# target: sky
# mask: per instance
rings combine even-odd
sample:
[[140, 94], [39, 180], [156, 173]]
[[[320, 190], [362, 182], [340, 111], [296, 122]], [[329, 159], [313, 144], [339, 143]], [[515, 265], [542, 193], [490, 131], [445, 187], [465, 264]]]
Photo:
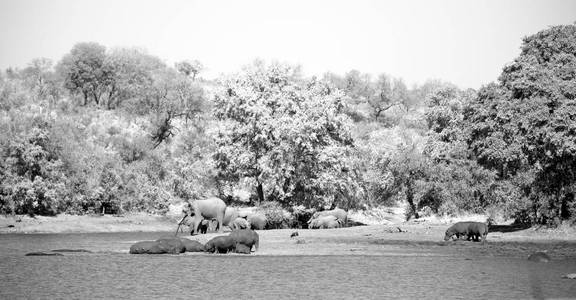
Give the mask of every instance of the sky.
[[25, 67], [33, 58], [46, 57], [56, 62], [78, 42], [95, 41], [109, 48], [120, 47], [140, 47], [171, 65], [175, 62], [187, 59], [198, 59], [205, 67], [204, 77], [213, 78], [225, 73], [239, 72], [240, 68], [258, 58], [266, 60], [301, 65], [305, 75], [320, 75], [328, 71], [341, 74], [353, 69], [375, 75], [383, 73], [402, 78], [409, 86], [423, 83], [430, 78], [453, 82], [462, 88], [478, 88], [497, 79], [503, 67], [519, 55], [522, 38], [555, 25], [576, 23], [576, 0], [485, 0], [481, 1], [447, 0], [370, 1], [366, 0], [339, 1], [289, 0], [282, 1], [266, 0], [214, 0], [210, 1], [150, 0], [0, 0], [0, 69], [11, 67]]

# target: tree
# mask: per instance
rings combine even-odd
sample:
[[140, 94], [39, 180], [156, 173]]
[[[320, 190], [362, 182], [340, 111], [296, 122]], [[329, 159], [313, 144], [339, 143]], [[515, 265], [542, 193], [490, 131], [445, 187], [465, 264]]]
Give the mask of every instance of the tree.
[[302, 80], [299, 76], [298, 69], [287, 65], [275, 64], [267, 66], [259, 62], [245, 68], [242, 74], [231, 76], [222, 80], [222, 87], [217, 93], [215, 99], [215, 117], [222, 122], [216, 137], [217, 149], [214, 158], [222, 177], [235, 179], [244, 178], [252, 178], [259, 201], [277, 200], [286, 205], [292, 204], [317, 205], [331, 203], [347, 193], [349, 176], [347, 162], [343, 159], [347, 151], [351, 150], [351, 139], [349, 131], [349, 120], [343, 112], [344, 105], [342, 93], [317, 80]]
[[430, 161], [430, 171], [427, 176], [426, 183], [422, 188], [420, 194], [420, 204], [430, 207], [434, 213], [450, 214], [462, 211], [484, 212], [486, 208], [496, 202], [492, 194], [495, 174], [479, 165], [472, 157], [472, 153], [468, 147], [469, 131], [463, 120], [463, 111], [476, 96], [473, 90], [461, 91], [452, 85], [437, 89], [429, 95], [427, 102], [428, 106], [425, 115], [429, 130], [427, 136], [427, 140], [423, 153]]
[[69, 53], [65, 55], [56, 67], [57, 71], [64, 80], [64, 86], [73, 93], [82, 95], [84, 100], [83, 105], [87, 105], [91, 99], [99, 106], [102, 94], [106, 91], [111, 79], [111, 71], [105, 68], [106, 52], [106, 48], [98, 43], [90, 42], [86, 43], [79, 43], [75, 45]]
[[107, 108], [109, 109], [119, 107], [123, 101], [145, 96], [145, 92], [153, 83], [155, 73], [161, 72], [168, 67], [158, 58], [147, 54], [142, 50], [135, 48], [118, 48], [111, 51], [106, 57], [104, 64], [104, 68], [109, 74], [106, 82]]
[[377, 121], [381, 114], [394, 106], [401, 105], [408, 99], [408, 91], [403, 81], [398, 78], [392, 78], [382, 73], [374, 84], [373, 90], [373, 94], [368, 97], [367, 101], [371, 108], [375, 120]]
[[172, 69], [166, 69], [156, 72], [153, 76], [153, 81], [150, 87], [146, 91], [145, 100], [142, 104], [146, 106], [152, 117], [155, 130], [152, 134], [152, 138], [155, 144], [154, 147], [159, 146], [163, 141], [167, 140], [175, 134], [174, 120], [180, 118], [187, 120], [191, 119], [202, 111], [204, 106], [204, 91], [200, 86], [192, 82], [188, 78]]
[[28, 132], [21, 132], [0, 154], [0, 158], [3, 162], [0, 167], [0, 210], [9, 213], [27, 214], [31, 215], [38, 214], [55, 215], [58, 211], [58, 207], [66, 192], [65, 183], [66, 179], [62, 163], [56, 155], [50, 141], [46, 124], [37, 124]]
[[175, 68], [181, 73], [187, 76], [188, 76], [192, 75], [192, 79], [195, 80], [197, 75], [203, 70], [203, 65], [197, 60], [194, 60], [190, 61], [184, 61], [175, 63]]
[[497, 84], [492, 84], [482, 88], [477, 99], [472, 103], [465, 113], [465, 120], [471, 129], [470, 146], [479, 163], [489, 169], [497, 171], [500, 180], [513, 180], [523, 174], [534, 174], [525, 178], [533, 178], [533, 184], [525, 183], [524, 195], [531, 201], [532, 221], [544, 223], [557, 223], [561, 220], [576, 216], [574, 201], [576, 174], [576, 89], [574, 83], [576, 79], [576, 24], [552, 27], [524, 39], [520, 56], [504, 68]]

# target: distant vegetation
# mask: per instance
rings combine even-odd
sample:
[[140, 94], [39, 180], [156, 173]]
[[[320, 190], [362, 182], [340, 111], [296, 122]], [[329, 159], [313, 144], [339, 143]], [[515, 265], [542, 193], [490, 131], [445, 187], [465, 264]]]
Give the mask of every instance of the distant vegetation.
[[169, 204], [217, 195], [229, 203], [263, 204], [293, 210], [324, 207], [361, 208], [407, 202], [406, 218], [432, 214], [449, 215], [471, 212], [514, 218], [519, 222], [557, 225], [576, 216], [576, 25], [552, 27], [524, 39], [520, 56], [504, 68], [498, 80], [477, 90], [462, 90], [449, 83], [434, 81], [408, 88], [401, 79], [385, 74], [373, 77], [354, 70], [343, 75], [326, 74], [321, 78], [304, 78], [297, 66], [257, 61], [238, 72], [211, 82], [202, 78], [202, 63], [193, 60], [176, 63], [173, 67], [137, 48], [108, 49], [96, 43], [78, 43], [55, 66], [49, 59], [35, 59], [24, 69], [8, 69], [0, 73], [0, 214], [119, 213], [134, 211], [165, 212]]

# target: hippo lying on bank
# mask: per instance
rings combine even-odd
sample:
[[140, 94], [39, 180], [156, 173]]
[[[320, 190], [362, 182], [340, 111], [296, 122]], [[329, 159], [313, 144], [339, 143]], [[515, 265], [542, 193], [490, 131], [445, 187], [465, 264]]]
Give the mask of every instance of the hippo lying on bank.
[[191, 241], [186, 239], [181, 239], [173, 237], [168, 237], [164, 238], [161, 238], [155, 241], [144, 241], [138, 242], [134, 244], [130, 247], [129, 253], [134, 254], [177, 254], [182, 253], [188, 250], [190, 252], [197, 252], [197, 248], [201, 247], [203, 251], [203, 245], [197, 246], [195, 241]]
[[482, 242], [484, 242], [488, 233], [488, 227], [485, 223], [477, 222], [458, 222], [447, 229], [444, 240], [447, 241], [453, 236], [456, 236], [456, 238], [460, 238], [460, 236], [467, 235], [467, 240], [471, 239], [475, 241], [479, 241], [481, 239]]

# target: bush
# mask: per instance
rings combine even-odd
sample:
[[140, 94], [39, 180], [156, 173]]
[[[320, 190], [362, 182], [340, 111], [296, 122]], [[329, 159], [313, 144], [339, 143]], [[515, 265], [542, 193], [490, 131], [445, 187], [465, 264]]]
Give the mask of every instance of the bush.
[[257, 208], [257, 212], [263, 213], [267, 219], [266, 229], [277, 229], [292, 228], [294, 221], [294, 217], [289, 212], [282, 208], [280, 204], [277, 202], [268, 201], [270, 202], [264, 202]]
[[307, 222], [309, 221], [316, 210], [311, 208], [305, 208], [304, 206], [300, 205], [298, 206], [294, 206], [291, 208], [291, 212], [293, 217], [293, 223], [294, 223], [292, 227], [301, 228], [308, 228], [308, 226]]

